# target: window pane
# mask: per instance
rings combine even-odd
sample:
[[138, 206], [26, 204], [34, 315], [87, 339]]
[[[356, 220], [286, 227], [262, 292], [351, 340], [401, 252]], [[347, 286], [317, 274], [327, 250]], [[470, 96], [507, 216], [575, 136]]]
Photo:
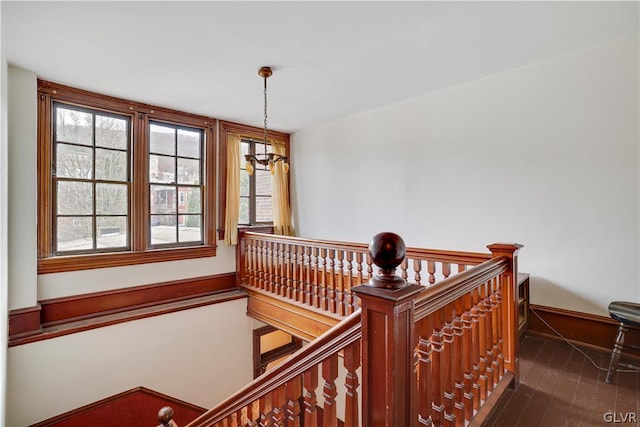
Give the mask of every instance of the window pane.
[[56, 239], [58, 252], [65, 251], [89, 250], [93, 249], [93, 242], [92, 221], [91, 217], [59, 217], [57, 220], [57, 234]]
[[196, 185], [200, 184], [200, 160], [184, 159], [180, 158], [177, 160], [178, 164], [178, 183], [185, 184], [194, 184]]
[[201, 141], [201, 132], [184, 130], [185, 129], [179, 129], [177, 135], [177, 152], [178, 156], [195, 158], [199, 159], [201, 157], [200, 153]]
[[273, 220], [272, 205], [272, 201], [271, 197], [256, 197], [256, 220], [258, 223], [265, 222], [272, 222]]
[[201, 189], [197, 187], [178, 187], [178, 212], [183, 213], [195, 213], [199, 214], [202, 212], [201, 207]]
[[65, 144], [56, 144], [56, 158], [55, 171], [57, 176], [61, 177], [91, 179], [93, 170], [93, 149], [86, 147], [82, 147]]
[[95, 175], [96, 179], [104, 180], [123, 181], [127, 181], [127, 169], [128, 157], [127, 152], [101, 149], [96, 149], [96, 168]]
[[97, 115], [95, 116], [96, 124], [95, 134], [96, 142], [96, 146], [98, 146], [127, 150], [127, 120], [108, 116]]
[[269, 171], [257, 170], [255, 171], [256, 179], [256, 195], [270, 196], [272, 191], [271, 186], [271, 175]]
[[176, 229], [176, 215], [151, 215], [151, 243], [154, 245], [175, 243], [177, 242]]
[[56, 110], [56, 140], [59, 142], [67, 142], [86, 145], [93, 145], [93, 115], [85, 112], [59, 107]]
[[58, 181], [57, 186], [57, 215], [91, 215], [93, 212], [93, 195], [91, 183], [71, 181]]
[[176, 155], [175, 146], [175, 128], [172, 127], [162, 126], [155, 124], [150, 124], [150, 152], [159, 154]]
[[109, 215], [127, 215], [128, 211], [128, 189], [127, 185], [117, 184], [96, 184], [96, 214]]
[[246, 196], [248, 197], [250, 193], [250, 178], [246, 170], [242, 169], [240, 172], [240, 195], [242, 196]]
[[165, 214], [169, 213], [173, 214], [176, 213], [176, 204], [175, 187], [169, 186], [164, 186], [150, 185], [150, 212], [153, 214]]
[[250, 222], [249, 209], [249, 198], [245, 197], [240, 197], [240, 202], [239, 223], [240, 224], [249, 224]]
[[178, 219], [180, 225], [178, 229], [178, 236], [179, 242], [197, 242], [202, 241], [201, 228], [201, 215], [180, 215]]
[[175, 157], [150, 155], [149, 162], [150, 182], [165, 183], [173, 183], [175, 178]]
[[127, 237], [127, 217], [116, 216], [118, 217], [97, 217], [97, 248], [109, 248], [126, 247], [128, 246]]

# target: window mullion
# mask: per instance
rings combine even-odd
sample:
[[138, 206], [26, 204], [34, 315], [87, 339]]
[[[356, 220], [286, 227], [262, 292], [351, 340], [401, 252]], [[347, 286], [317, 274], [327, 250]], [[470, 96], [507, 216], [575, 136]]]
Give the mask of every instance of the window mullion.
[[140, 113], [135, 115], [132, 121], [132, 132], [130, 144], [132, 154], [133, 162], [131, 173], [132, 188], [131, 195], [131, 236], [132, 240], [131, 245], [133, 251], [145, 251], [150, 243], [149, 230], [150, 223], [148, 219], [150, 200], [150, 194], [148, 172], [148, 154], [149, 149], [148, 136], [148, 117], [144, 114]]

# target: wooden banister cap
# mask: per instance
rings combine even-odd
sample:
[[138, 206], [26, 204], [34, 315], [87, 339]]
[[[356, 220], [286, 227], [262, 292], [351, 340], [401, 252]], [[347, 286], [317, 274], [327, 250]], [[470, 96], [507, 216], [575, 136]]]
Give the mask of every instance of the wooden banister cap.
[[387, 289], [399, 289], [407, 286], [407, 281], [396, 275], [395, 270], [404, 261], [406, 250], [406, 246], [404, 240], [397, 234], [390, 232], [382, 232], [375, 235], [372, 239], [369, 245], [369, 251], [373, 262], [379, 269], [379, 273], [368, 282], [368, 286]]

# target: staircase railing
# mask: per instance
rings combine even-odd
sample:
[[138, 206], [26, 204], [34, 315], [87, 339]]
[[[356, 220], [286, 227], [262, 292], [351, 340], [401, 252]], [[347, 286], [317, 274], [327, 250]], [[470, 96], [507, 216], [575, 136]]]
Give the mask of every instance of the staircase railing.
[[[358, 298], [351, 290], [356, 286], [366, 282], [374, 276], [373, 263], [367, 244], [322, 240], [316, 240], [241, 231], [237, 253], [237, 268], [239, 281], [243, 286], [264, 291], [290, 301], [300, 304], [317, 311], [340, 317], [353, 313], [358, 307]], [[415, 248], [406, 248], [405, 258], [399, 266], [401, 277], [411, 283], [428, 286], [491, 258], [490, 254]]]
[[[409, 283], [401, 276], [395, 275], [396, 268], [404, 264], [405, 247], [401, 238], [393, 233], [381, 233], [372, 240], [370, 258], [380, 271], [365, 284], [350, 289], [358, 299], [360, 308], [277, 367], [257, 379], [191, 423], [186, 427], [223, 426], [324, 426], [406, 427], [411, 426], [454, 426], [481, 425], [502, 393], [518, 381], [517, 284], [517, 255], [520, 245], [496, 244], [489, 246], [491, 254], [467, 257], [467, 266], [483, 257], [485, 261], [427, 287]], [[254, 259], [248, 278], [271, 283], [270, 263]], [[250, 253], [268, 254], [263, 243], [255, 243], [260, 249]], [[284, 246], [286, 237], [268, 239]], [[262, 236], [251, 235], [248, 240], [259, 242]], [[299, 240], [295, 239], [288, 245], [298, 245]], [[305, 266], [304, 256], [299, 263]]]
[[[361, 362], [360, 353], [361, 325], [359, 310], [346, 318], [328, 332], [297, 352], [287, 361], [261, 376], [218, 405], [189, 424], [188, 427], [221, 426], [336, 426], [339, 419], [344, 421], [344, 425], [353, 426], [359, 425], [358, 413], [360, 408], [358, 393], [359, 382], [357, 372]], [[340, 414], [337, 399], [339, 387], [344, 387], [344, 405]], [[345, 378], [343, 384], [337, 384], [340, 363]], [[318, 382], [322, 377], [322, 385]]]

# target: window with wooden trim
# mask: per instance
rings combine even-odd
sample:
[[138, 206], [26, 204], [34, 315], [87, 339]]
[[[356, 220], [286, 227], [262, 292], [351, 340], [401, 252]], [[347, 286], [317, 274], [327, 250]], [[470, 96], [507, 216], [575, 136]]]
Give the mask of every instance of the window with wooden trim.
[[39, 273], [48, 273], [201, 257], [215, 255], [215, 204], [214, 119], [106, 96], [39, 80], [38, 129], [38, 184], [39, 198], [38, 227]]
[[254, 171], [250, 176], [245, 168], [246, 164], [244, 155], [249, 154], [255, 155], [261, 153], [268, 153], [272, 152], [272, 146], [263, 142], [245, 138], [240, 141], [240, 209], [238, 225], [254, 225], [273, 224], [271, 173], [267, 167], [256, 163], [254, 167]]
[[[251, 178], [246, 173], [244, 159], [244, 154], [252, 149], [242, 145], [242, 143], [252, 141], [262, 145], [263, 137], [263, 129], [256, 127], [230, 122], [220, 121], [219, 124], [220, 140], [218, 157], [222, 160], [219, 164], [220, 168], [220, 179], [218, 190], [220, 202], [218, 206], [218, 215], [221, 226], [218, 230], [218, 239], [224, 239], [224, 235], [226, 191], [226, 179], [227, 167], [226, 163], [227, 153], [227, 136], [229, 133], [236, 134], [241, 136], [241, 184], [245, 190], [241, 189], [241, 197], [251, 197], [251, 184], [250, 183], [247, 191], [247, 183], [251, 182]], [[270, 220], [261, 223], [257, 218], [262, 218], [256, 209], [254, 222], [251, 222], [251, 208], [250, 201], [245, 209], [241, 206], [239, 225], [263, 232], [272, 232], [272, 228], [273, 214], [270, 215]], [[289, 151], [289, 134], [273, 130], [269, 130], [269, 140], [284, 144], [288, 156]], [[253, 148], [258, 153], [264, 153], [264, 145]], [[268, 180], [269, 196], [271, 189], [271, 178], [269, 174]], [[267, 150], [271, 151], [271, 146], [267, 145]], [[256, 192], [262, 191], [265, 193], [267, 190], [256, 190]], [[267, 215], [264, 210], [262, 214]], [[253, 176], [258, 176], [255, 172]], [[261, 195], [266, 198], [266, 194]], [[249, 215], [248, 223], [246, 219]], [[241, 203], [247, 204], [241, 200]], [[257, 187], [256, 183], [253, 187]]]

